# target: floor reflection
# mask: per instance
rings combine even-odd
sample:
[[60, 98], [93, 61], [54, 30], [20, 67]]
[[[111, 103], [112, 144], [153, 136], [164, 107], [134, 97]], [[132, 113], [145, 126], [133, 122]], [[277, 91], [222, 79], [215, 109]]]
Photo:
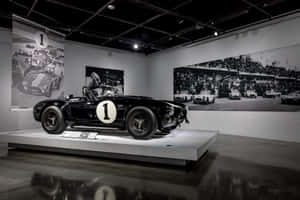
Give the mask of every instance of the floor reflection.
[[[42, 172], [35, 172], [31, 178], [31, 182], [30, 186], [14, 191], [8, 195], [9, 199], [72, 200], [153, 200], [182, 200], [215, 199], [228, 199], [232, 200], [247, 199], [251, 200], [258, 199], [270, 200], [287, 199], [300, 199], [300, 172], [282, 168], [260, 165], [217, 155], [209, 154], [204, 160], [189, 170], [185, 171], [181, 169], [172, 170], [156, 168], [154, 169], [149, 168], [137, 171], [130, 171], [130, 167], [125, 169], [120, 168], [118, 172], [110, 172], [106, 171], [101, 176], [87, 179], [82, 175], [75, 178], [73, 177]], [[121, 170], [129, 170], [127, 172]]]

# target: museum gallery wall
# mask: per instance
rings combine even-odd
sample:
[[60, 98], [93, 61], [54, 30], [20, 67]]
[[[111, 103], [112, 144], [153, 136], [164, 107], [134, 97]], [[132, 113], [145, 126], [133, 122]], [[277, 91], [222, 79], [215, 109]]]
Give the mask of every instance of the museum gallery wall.
[[32, 107], [35, 103], [48, 98], [58, 98], [63, 96], [64, 68], [64, 40], [62, 36], [55, 34], [47, 29], [28, 21], [24, 22], [14, 15], [13, 26], [12, 53], [12, 80], [11, 105], [18, 107]]
[[183, 102], [188, 106], [190, 110], [205, 110], [238, 111], [300, 111], [300, 60], [299, 56], [300, 50], [300, 44], [292, 46], [255, 53], [226, 58], [222, 59], [180, 67], [174, 69], [174, 101]]
[[[156, 98], [167, 99], [174, 99], [174, 80], [175, 82], [174, 72], [175, 68], [194, 65], [200, 63], [206, 63], [217, 60], [223, 60], [227, 58], [234, 58], [239, 59], [241, 55], [253, 55], [252, 59], [263, 62], [264, 67], [267, 63], [272, 65], [273, 61], [280, 61], [284, 69], [299, 69], [299, 62], [297, 62], [299, 55], [300, 33], [300, 19], [299, 15], [294, 15], [275, 21], [235, 33], [224, 36], [222, 35], [215, 40], [209, 41], [168, 50], [158, 53], [149, 56], [149, 66], [151, 69], [149, 72], [149, 77], [152, 81], [149, 82], [149, 91], [150, 95]], [[189, 116], [190, 124], [181, 126], [185, 129], [218, 130], [223, 134], [227, 134], [234, 135], [300, 142], [300, 136], [299, 132], [300, 126], [300, 112], [290, 108], [298, 107], [295, 105], [281, 105], [288, 108], [286, 111], [297, 111], [295, 112], [283, 112], [278, 110], [277, 104], [273, 105], [265, 112], [266, 108], [262, 109], [254, 106], [251, 111], [247, 106], [237, 110], [234, 105], [227, 111], [221, 106], [211, 111], [207, 111], [207, 107], [215, 106], [212, 104], [207, 105], [199, 103], [194, 106], [203, 106], [204, 110], [198, 111], [189, 110]], [[258, 95], [257, 100], [262, 99], [269, 101], [278, 101], [281, 97], [269, 98], [265, 98]], [[227, 97], [224, 97], [225, 100], [234, 104], [242, 100], [231, 100]], [[283, 52], [289, 52], [292, 48], [294, 52], [288, 56]], [[278, 52], [282, 52], [280, 57], [272, 56], [273, 53], [278, 54]], [[244, 100], [255, 101], [255, 98], [246, 98]], [[194, 105], [192, 101], [187, 104]], [[278, 63], [274, 62], [273, 65], [278, 65]], [[293, 91], [286, 91], [289, 93]]]

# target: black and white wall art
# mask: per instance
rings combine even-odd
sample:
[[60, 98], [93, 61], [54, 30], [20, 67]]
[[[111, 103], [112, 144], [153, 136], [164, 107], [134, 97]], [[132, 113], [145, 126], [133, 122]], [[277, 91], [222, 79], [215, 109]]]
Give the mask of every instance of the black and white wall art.
[[11, 105], [14, 107], [31, 107], [40, 101], [49, 98], [57, 98], [63, 95], [64, 67], [64, 50], [63, 37], [55, 34], [34, 24], [30, 24], [27, 20], [25, 24], [18, 20], [13, 20], [12, 54], [12, 76]]
[[104, 68], [100, 68], [91, 66], [86, 66], [85, 81], [86, 86], [93, 90], [96, 96], [107, 96], [124, 95], [124, 71], [120, 70]]
[[189, 110], [208, 110], [231, 111], [288, 111], [286, 112], [300, 111], [300, 44], [292, 46], [255, 53], [251, 54], [232, 57], [186, 66], [180, 67], [174, 69], [174, 100], [178, 102], [182, 102], [189, 106]]

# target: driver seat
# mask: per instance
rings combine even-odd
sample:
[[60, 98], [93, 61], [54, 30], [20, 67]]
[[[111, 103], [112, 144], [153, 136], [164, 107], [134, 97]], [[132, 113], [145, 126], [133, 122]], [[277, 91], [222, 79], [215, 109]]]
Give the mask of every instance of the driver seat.
[[97, 98], [93, 92], [92, 90], [85, 86], [82, 88], [82, 93], [84, 97], [85, 97], [90, 101], [96, 101], [97, 99]]

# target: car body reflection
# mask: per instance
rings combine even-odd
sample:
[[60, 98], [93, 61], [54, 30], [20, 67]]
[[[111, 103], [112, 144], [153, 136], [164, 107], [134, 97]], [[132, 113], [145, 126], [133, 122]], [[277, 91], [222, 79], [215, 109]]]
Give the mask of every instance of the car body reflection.
[[159, 169], [142, 172], [138, 172], [130, 171], [122, 175], [113, 173], [105, 173], [95, 178], [86, 179], [83, 175], [73, 179], [67, 176], [56, 176], [45, 173], [34, 173], [31, 180], [31, 186], [37, 197], [36, 199], [75, 200], [141, 200], [148, 200], [152, 199], [159, 200], [187, 200], [210, 199], [229, 199], [233, 200], [244, 199], [300, 199], [300, 193], [298, 189], [300, 186], [300, 172], [295, 171], [288, 169], [256, 164], [227, 157], [218, 156], [215, 158], [209, 157], [204, 160], [197, 166], [187, 171]]

